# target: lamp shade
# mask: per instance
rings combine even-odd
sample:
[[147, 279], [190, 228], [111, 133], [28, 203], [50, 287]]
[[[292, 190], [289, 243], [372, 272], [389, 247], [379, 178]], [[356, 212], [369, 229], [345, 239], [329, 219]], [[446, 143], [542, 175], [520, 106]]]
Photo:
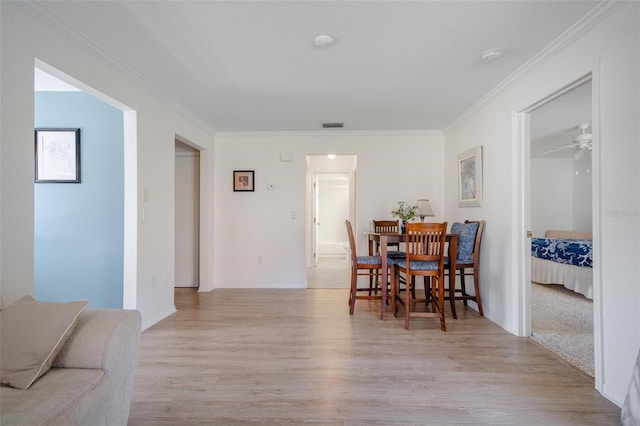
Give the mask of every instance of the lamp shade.
[[418, 215], [421, 217], [430, 216], [435, 216], [435, 215], [430, 205], [430, 204], [429, 200], [425, 199], [418, 199], [417, 202], [418, 211]]

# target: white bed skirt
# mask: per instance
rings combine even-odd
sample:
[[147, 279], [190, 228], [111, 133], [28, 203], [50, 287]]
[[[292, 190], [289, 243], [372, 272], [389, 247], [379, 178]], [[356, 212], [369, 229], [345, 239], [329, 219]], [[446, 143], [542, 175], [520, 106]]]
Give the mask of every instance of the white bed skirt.
[[621, 415], [621, 421], [624, 426], [633, 426], [640, 425], [640, 354], [639, 352], [636, 362], [628, 392], [623, 405]]
[[542, 284], [559, 284], [571, 290], [581, 294], [590, 299], [593, 299], [593, 279], [592, 268], [582, 267], [571, 265], [558, 263], [531, 256], [531, 281]]

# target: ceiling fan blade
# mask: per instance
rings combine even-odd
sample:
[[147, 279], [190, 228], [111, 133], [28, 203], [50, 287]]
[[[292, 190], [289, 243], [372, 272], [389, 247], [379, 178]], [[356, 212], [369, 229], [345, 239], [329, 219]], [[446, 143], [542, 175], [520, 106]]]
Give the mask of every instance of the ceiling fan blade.
[[542, 156], [559, 151], [565, 149], [571, 148], [575, 148], [576, 145], [574, 144], [571, 144], [567, 145], [559, 146], [553, 149], [537, 154], [537, 156]]

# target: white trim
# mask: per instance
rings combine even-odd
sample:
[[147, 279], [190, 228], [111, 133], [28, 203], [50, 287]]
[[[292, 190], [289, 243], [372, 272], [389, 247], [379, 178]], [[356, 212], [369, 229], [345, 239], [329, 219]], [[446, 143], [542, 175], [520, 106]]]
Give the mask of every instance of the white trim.
[[549, 60], [564, 50], [587, 33], [630, 0], [610, 1], [606, 0], [598, 4], [598, 5], [580, 20], [544, 48], [528, 61], [522, 65], [495, 87], [481, 98], [444, 128], [445, 133], [452, 129], [472, 115], [480, 109], [492, 98], [540, 64]]
[[138, 260], [139, 204], [138, 189], [139, 182], [138, 171], [137, 111], [123, 111], [124, 143], [124, 235], [123, 282], [123, 309], [138, 309]]
[[512, 225], [512, 251], [515, 255], [512, 273], [512, 282], [517, 283], [514, 289], [514, 316], [517, 322], [514, 332], [517, 336], [526, 337], [531, 335], [530, 286], [525, 285], [530, 281], [530, 264], [526, 261], [530, 259], [530, 254], [525, 247], [530, 240], [526, 233], [530, 225], [529, 201], [527, 196], [529, 187], [529, 168], [527, 160], [531, 161], [527, 151], [530, 147], [530, 116], [529, 111], [512, 113], [512, 139], [514, 143], [512, 151]]
[[247, 136], [260, 137], [285, 137], [292, 136], [315, 137], [338, 136], [355, 136], [359, 135], [370, 136], [381, 136], [389, 135], [393, 136], [402, 135], [407, 136], [407, 135], [430, 136], [434, 135], [441, 136], [445, 133], [439, 130], [383, 130], [361, 131], [355, 130], [351, 131], [347, 130], [327, 130], [323, 131], [253, 131], [231, 132], [217, 131], [216, 136], [233, 137], [243, 137]]
[[592, 88], [591, 98], [592, 102], [592, 130], [593, 138], [592, 163], [592, 234], [593, 266], [593, 300], [597, 303], [593, 303], [594, 324], [594, 376], [595, 388], [614, 402], [625, 400], [619, 394], [605, 387], [604, 368], [604, 350], [603, 305], [604, 297], [602, 285], [603, 281], [602, 274], [602, 211], [601, 198], [602, 192], [601, 173], [601, 146], [600, 142], [601, 100], [600, 94], [601, 86], [601, 59], [599, 56], [591, 74]]
[[162, 313], [154, 316], [154, 317], [148, 320], [142, 322], [141, 329], [142, 333], [146, 330], [164, 319], [168, 318], [171, 315], [177, 312], [177, 311], [174, 305], [173, 307]]

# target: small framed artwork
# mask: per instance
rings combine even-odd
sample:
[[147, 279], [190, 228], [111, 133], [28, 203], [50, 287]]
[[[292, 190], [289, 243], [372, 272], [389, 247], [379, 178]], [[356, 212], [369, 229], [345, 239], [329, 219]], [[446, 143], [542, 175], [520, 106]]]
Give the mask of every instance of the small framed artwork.
[[240, 170], [234, 170], [233, 173], [233, 188], [234, 192], [254, 192], [254, 171]]
[[483, 190], [482, 173], [482, 146], [479, 145], [458, 155], [457, 159], [458, 163], [458, 203], [459, 207], [474, 207], [482, 205], [482, 194]]
[[80, 128], [40, 128], [35, 130], [35, 183], [80, 183]]

